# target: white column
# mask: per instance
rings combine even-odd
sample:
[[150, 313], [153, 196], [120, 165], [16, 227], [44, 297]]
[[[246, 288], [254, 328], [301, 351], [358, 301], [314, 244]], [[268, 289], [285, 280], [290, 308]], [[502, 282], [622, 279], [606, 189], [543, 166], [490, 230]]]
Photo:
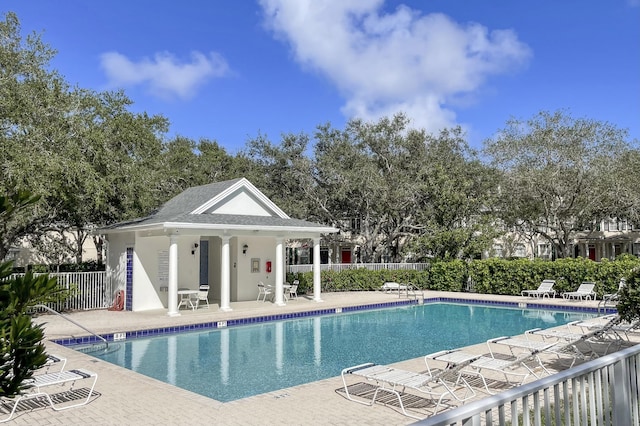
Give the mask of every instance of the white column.
[[283, 249], [283, 238], [277, 236], [276, 240], [275, 273], [275, 304], [279, 306], [283, 306], [287, 304], [284, 301], [284, 272]]
[[169, 255], [169, 271], [168, 294], [168, 316], [179, 316], [178, 307], [178, 299], [177, 295], [178, 287], [178, 250], [177, 243], [178, 237], [175, 235], [170, 235], [169, 240], [170, 240]]
[[313, 279], [314, 297], [314, 301], [318, 302], [322, 302], [321, 295], [321, 281], [320, 258], [320, 238], [313, 238]]
[[231, 311], [230, 302], [230, 248], [229, 244], [230, 240], [230, 236], [222, 236], [221, 259], [221, 295], [220, 310], [225, 311]]

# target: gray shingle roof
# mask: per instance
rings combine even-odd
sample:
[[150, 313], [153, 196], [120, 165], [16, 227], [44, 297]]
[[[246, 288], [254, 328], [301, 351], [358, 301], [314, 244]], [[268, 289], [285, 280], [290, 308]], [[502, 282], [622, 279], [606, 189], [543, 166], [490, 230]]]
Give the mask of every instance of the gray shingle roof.
[[303, 228], [327, 228], [326, 232], [333, 232], [329, 226], [303, 220], [273, 216], [263, 216], [220, 214], [191, 214], [192, 211], [206, 203], [234, 185], [242, 179], [234, 179], [190, 188], [168, 201], [157, 210], [149, 216], [115, 224], [104, 228], [107, 230], [111, 230], [151, 226], [171, 223], [173, 227], [180, 227], [179, 224], [194, 225], [213, 226], [217, 228], [224, 225], [244, 227], [251, 227], [257, 229], [262, 227]]

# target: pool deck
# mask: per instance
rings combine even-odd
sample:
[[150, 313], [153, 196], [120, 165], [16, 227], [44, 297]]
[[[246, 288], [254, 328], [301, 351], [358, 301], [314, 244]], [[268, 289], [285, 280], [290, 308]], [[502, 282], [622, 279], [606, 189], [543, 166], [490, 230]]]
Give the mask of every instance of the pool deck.
[[[68, 358], [67, 369], [82, 368], [95, 372], [99, 375], [95, 390], [97, 394], [87, 405], [59, 412], [47, 408], [19, 411], [9, 424], [68, 425], [194, 425], [208, 423], [227, 425], [349, 425], [356, 424], [379, 425], [400, 425], [414, 423], [413, 419], [403, 416], [396, 408], [379, 404], [366, 406], [349, 401], [341, 394], [342, 382], [340, 376], [226, 403], [222, 403], [170, 385], [53, 343], [52, 340], [89, 334], [72, 323], [55, 315], [42, 315], [35, 320], [44, 324], [48, 352]], [[240, 302], [231, 304], [232, 312], [220, 312], [216, 304], [194, 311], [182, 310], [179, 317], [169, 317], [166, 310], [139, 313], [101, 310], [76, 312], [67, 315], [72, 320], [97, 333], [102, 334], [236, 319], [397, 301], [399, 295], [380, 292], [323, 293], [323, 302], [315, 302], [308, 296], [302, 296], [280, 307], [268, 302]], [[425, 292], [425, 299], [436, 297], [511, 302], [539, 303], [551, 306], [597, 307], [598, 301], [566, 301], [560, 298], [544, 299], [464, 293]], [[424, 359], [418, 358], [393, 364], [397, 367], [418, 371], [425, 371]], [[487, 353], [485, 343], [467, 348], [478, 353]], [[488, 396], [480, 392], [479, 397]]]

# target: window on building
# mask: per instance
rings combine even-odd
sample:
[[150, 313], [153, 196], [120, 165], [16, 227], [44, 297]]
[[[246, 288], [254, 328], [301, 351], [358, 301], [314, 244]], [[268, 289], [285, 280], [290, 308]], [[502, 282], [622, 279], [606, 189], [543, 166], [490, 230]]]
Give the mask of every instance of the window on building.
[[493, 248], [494, 257], [503, 257], [503, 245], [501, 244], [495, 244], [494, 243]]
[[359, 218], [351, 218], [351, 228], [352, 232], [359, 234], [361, 229], [361, 219]]
[[516, 243], [514, 249], [514, 256], [517, 257], [526, 257], [526, 249], [525, 245], [521, 243]]
[[551, 246], [548, 244], [539, 244], [538, 247], [538, 257], [546, 259], [550, 259], [551, 257]]

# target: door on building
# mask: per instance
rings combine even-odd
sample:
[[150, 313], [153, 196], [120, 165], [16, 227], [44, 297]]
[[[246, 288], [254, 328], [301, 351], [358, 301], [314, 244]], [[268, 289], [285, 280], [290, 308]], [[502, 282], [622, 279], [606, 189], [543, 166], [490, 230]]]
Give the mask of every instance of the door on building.
[[329, 262], [329, 250], [325, 248], [321, 248], [320, 253], [320, 263], [323, 264], [328, 264]]
[[588, 248], [588, 258], [593, 261], [596, 261], [596, 252], [595, 245], [589, 245]]
[[341, 251], [341, 263], [346, 264], [350, 264], [351, 262], [351, 249], [349, 248], [343, 248]]

